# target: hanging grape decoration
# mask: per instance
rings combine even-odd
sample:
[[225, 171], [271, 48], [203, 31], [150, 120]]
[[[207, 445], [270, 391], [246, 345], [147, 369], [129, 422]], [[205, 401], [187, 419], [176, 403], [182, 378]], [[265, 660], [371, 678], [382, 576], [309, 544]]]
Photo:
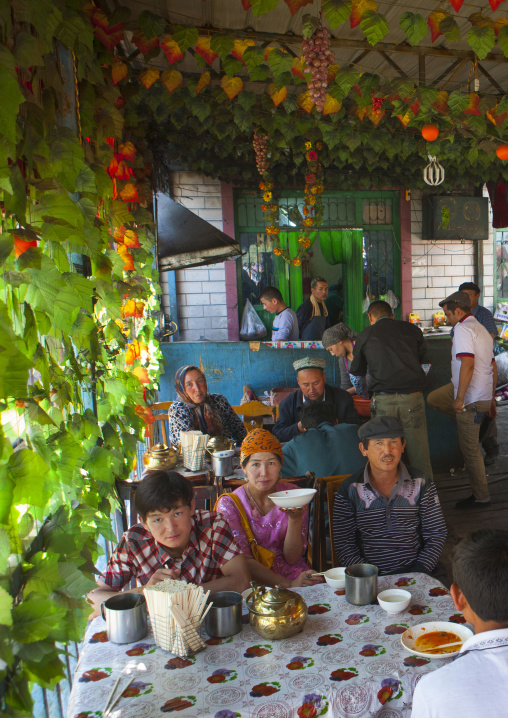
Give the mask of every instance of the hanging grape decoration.
[[314, 103], [318, 112], [322, 112], [326, 101], [326, 92], [328, 84], [328, 69], [335, 59], [334, 53], [330, 49], [330, 34], [327, 28], [320, 25], [311, 37], [303, 40], [302, 47], [302, 52], [305, 63], [304, 66], [304, 72], [311, 74], [308, 84], [309, 95]]
[[268, 154], [268, 136], [258, 134], [254, 130], [253, 142], [253, 146], [256, 158], [256, 166], [259, 173], [262, 177], [267, 172], [270, 166], [270, 162]]

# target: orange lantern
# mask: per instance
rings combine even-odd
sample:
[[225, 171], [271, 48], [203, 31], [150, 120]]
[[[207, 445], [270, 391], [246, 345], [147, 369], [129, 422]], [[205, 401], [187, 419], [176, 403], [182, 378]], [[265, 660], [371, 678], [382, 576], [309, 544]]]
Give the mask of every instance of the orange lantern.
[[504, 160], [508, 160], [508, 145], [499, 145], [496, 151], [496, 154], [499, 159]]
[[424, 139], [428, 141], [432, 141], [436, 140], [439, 135], [439, 130], [437, 126], [433, 124], [429, 125], [425, 125], [422, 129], [422, 135]]

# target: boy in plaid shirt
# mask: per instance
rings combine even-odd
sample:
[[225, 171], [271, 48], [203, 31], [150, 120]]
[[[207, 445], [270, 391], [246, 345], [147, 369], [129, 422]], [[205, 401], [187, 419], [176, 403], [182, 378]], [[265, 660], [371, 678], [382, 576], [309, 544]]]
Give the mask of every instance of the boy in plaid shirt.
[[139, 587], [126, 591], [141, 594], [143, 586], [152, 585], [167, 578], [180, 579], [203, 586], [205, 590], [217, 591], [228, 590], [242, 591], [249, 586], [250, 576], [245, 558], [236, 544], [233, 535], [224, 519], [216, 512], [196, 510], [191, 484], [177, 472], [155, 471], [147, 473], [135, 492], [135, 502], [140, 521], [125, 532], [108, 563], [104, 579], [97, 579], [98, 588], [88, 594], [98, 616], [101, 603], [123, 589], [135, 577]]

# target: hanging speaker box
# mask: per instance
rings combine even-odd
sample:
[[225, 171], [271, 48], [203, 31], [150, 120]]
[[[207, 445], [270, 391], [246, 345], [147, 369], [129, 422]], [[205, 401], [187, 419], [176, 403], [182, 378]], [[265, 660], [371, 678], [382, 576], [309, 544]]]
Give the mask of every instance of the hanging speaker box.
[[430, 240], [488, 240], [488, 199], [481, 197], [447, 196], [427, 196], [422, 198], [422, 238]]

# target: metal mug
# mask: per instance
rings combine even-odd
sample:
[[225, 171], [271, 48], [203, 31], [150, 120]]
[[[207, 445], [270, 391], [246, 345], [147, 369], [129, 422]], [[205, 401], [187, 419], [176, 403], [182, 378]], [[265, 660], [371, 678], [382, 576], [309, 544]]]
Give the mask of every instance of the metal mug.
[[227, 450], [218, 451], [211, 453], [212, 463], [212, 468], [215, 476], [220, 477], [230, 476], [234, 473], [234, 469], [239, 466], [234, 464], [235, 456], [234, 449]]
[[345, 568], [345, 596], [348, 603], [355, 605], [366, 605], [376, 602], [377, 594], [378, 567], [370, 564], [356, 564]]
[[110, 642], [118, 644], [132, 643], [143, 638], [148, 633], [147, 618], [147, 608], [145, 596], [141, 594], [127, 593], [121, 593], [110, 598], [101, 604], [101, 614], [107, 625], [107, 635]]
[[242, 594], [232, 591], [222, 591], [214, 594], [208, 599], [207, 603], [211, 603], [212, 607], [208, 612], [205, 618], [204, 624], [205, 630], [209, 636], [221, 638], [233, 636], [242, 630]]

